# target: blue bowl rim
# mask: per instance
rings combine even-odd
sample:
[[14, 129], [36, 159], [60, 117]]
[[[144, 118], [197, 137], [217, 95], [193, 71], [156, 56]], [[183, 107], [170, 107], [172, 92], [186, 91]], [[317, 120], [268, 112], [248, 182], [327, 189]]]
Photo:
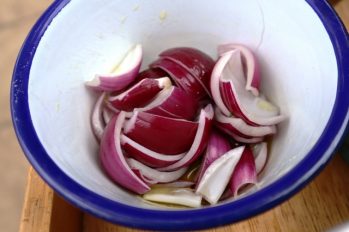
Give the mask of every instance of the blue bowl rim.
[[[283, 202], [301, 189], [321, 171], [330, 159], [345, 131], [349, 115], [349, 91], [345, 91], [349, 86], [349, 66], [344, 63], [349, 60], [348, 33], [333, 8], [324, 0], [306, 0], [324, 24], [333, 45], [337, 60], [338, 72], [338, 83], [336, 101], [330, 119], [323, 133], [317, 143], [304, 159], [295, 167], [281, 178], [265, 188], [246, 197], [230, 203], [207, 208], [178, 211], [155, 210], [138, 208], [112, 201], [85, 188], [65, 174], [51, 159], [40, 142], [33, 126], [30, 114], [28, 100], [28, 80], [33, 57], [41, 38], [55, 16], [68, 4], [71, 0], [56, 0], [44, 13], [35, 24], [25, 41], [18, 56], [13, 75], [11, 86], [11, 94], [10, 99], [12, 119], [18, 140], [28, 160], [41, 177], [57, 192], [69, 202], [85, 211], [108, 221], [126, 226], [145, 229], [160, 230], [194, 230], [220, 226], [245, 219], [265, 211]], [[316, 169], [308, 170], [315, 165]]]

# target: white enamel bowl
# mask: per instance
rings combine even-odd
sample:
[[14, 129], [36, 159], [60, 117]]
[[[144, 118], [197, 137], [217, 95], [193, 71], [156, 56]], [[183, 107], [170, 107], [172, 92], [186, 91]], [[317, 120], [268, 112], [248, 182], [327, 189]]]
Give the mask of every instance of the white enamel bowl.
[[[330, 158], [344, 132], [348, 119], [349, 91], [348, 36], [343, 26], [333, 10], [325, 0], [247, 0], [216, 1], [154, 0], [141, 1], [101, 0], [56, 0], [37, 22], [24, 44], [19, 56], [13, 75], [11, 102], [14, 126], [20, 143], [28, 159], [44, 180], [68, 201], [88, 212], [112, 222], [139, 228], [163, 230], [180, 230], [199, 229], [223, 225], [251, 217], [280, 203], [297, 192], [321, 170]], [[235, 201], [230, 200], [214, 206], [197, 209], [164, 209], [144, 203], [141, 199], [117, 186], [105, 175], [99, 164], [97, 153], [98, 148], [89, 125], [89, 117], [95, 96], [84, 87], [84, 81], [89, 80], [95, 74], [109, 69], [114, 62], [122, 57], [131, 44], [140, 42], [144, 49], [144, 67], [164, 49], [176, 46], [190, 46], [198, 48], [215, 57], [217, 44], [232, 42], [245, 44], [255, 51], [261, 63], [263, 78], [262, 91], [279, 106], [288, 119], [279, 125], [279, 132], [273, 141], [270, 158], [257, 188]]]

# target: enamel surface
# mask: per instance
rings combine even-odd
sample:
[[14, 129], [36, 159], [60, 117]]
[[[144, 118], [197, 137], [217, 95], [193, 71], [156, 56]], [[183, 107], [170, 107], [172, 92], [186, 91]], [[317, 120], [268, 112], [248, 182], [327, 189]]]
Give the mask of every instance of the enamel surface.
[[[278, 133], [274, 137], [268, 156], [268, 163], [260, 176], [260, 189], [280, 178], [302, 160], [321, 135], [331, 114], [337, 89], [337, 64], [332, 45], [328, 35], [318, 16], [304, 0], [261, 0], [257, 1], [221, 0], [211, 2], [175, 0], [122, 1], [118, 0], [74, 0], [69, 3], [51, 23], [37, 48], [30, 72], [28, 99], [32, 121], [38, 137], [51, 158], [64, 172], [81, 185], [109, 199], [137, 207], [152, 208], [156, 207], [148, 204], [113, 183], [100, 168], [97, 156], [98, 146], [89, 125], [90, 113], [97, 96], [84, 87], [84, 83], [97, 73], [108, 73], [113, 67], [116, 61], [121, 60], [130, 47], [136, 43], [142, 44], [144, 54], [143, 69], [151, 62], [155, 60], [160, 52], [171, 47], [180, 46], [190, 46], [200, 49], [216, 59], [217, 45], [231, 42], [245, 44], [255, 52], [260, 61], [261, 75], [261, 91], [289, 118], [278, 126]], [[161, 21], [158, 16], [165, 9], [168, 17]], [[131, 11], [136, 3], [140, 6], [138, 12]], [[297, 12], [296, 18], [292, 12]]]

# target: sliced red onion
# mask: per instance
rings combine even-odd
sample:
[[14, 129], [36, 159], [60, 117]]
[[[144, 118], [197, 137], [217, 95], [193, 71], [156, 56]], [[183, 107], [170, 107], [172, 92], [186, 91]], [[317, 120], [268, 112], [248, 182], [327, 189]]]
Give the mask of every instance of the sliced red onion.
[[159, 59], [152, 63], [150, 66], [154, 68], [159, 68], [165, 71], [171, 78], [176, 84], [179, 88], [183, 89], [186, 93], [194, 98], [194, 99], [199, 100], [204, 99], [207, 95], [206, 91], [201, 83], [193, 76], [189, 72], [179, 65], [170, 60], [163, 58], [159, 58]]
[[176, 155], [187, 151], [191, 146], [198, 128], [198, 123], [181, 119], [170, 118], [143, 112], [135, 111], [131, 119], [125, 123], [124, 130], [124, 134], [138, 143], [156, 152], [171, 155]]
[[158, 184], [152, 186], [153, 190], [155, 188], [188, 188], [194, 185], [195, 183], [191, 181], [187, 181], [180, 180], [173, 182], [170, 183]]
[[176, 155], [167, 155], [158, 153], [151, 150], [143, 146], [124, 135], [122, 135], [121, 138], [121, 142], [123, 150], [130, 156], [145, 164], [150, 167], [162, 167], [167, 166], [183, 158], [184, 154], [184, 153]]
[[[222, 72], [214, 74], [219, 76], [219, 83], [220, 93], [224, 103], [231, 113], [243, 119], [248, 123], [252, 125], [273, 125], [278, 123], [285, 119], [284, 115], [279, 115], [279, 109], [275, 106], [261, 97], [256, 97], [250, 92], [244, 89], [245, 82], [240, 81], [244, 80], [240, 52], [241, 51], [235, 50], [234, 51], [223, 54], [216, 64]], [[225, 113], [217, 103], [217, 105], [224, 114]]]
[[246, 82], [245, 89], [252, 92], [253, 95], [257, 96], [259, 95], [260, 77], [260, 70], [258, 61], [256, 57], [251, 50], [247, 47], [243, 45], [239, 44], [225, 44], [218, 46], [218, 52], [220, 56], [227, 52], [233, 51], [236, 50], [240, 51], [243, 66], [244, 70], [244, 75], [246, 79]]
[[223, 128], [227, 128], [225, 129], [231, 131], [235, 134], [241, 137], [247, 138], [256, 137], [262, 137], [268, 135], [275, 134], [277, 130], [275, 125], [269, 126], [253, 126], [248, 124], [243, 120], [239, 118], [233, 116], [233, 115], [229, 117], [225, 116], [216, 106], [215, 111], [215, 123], [218, 127]]
[[197, 114], [198, 104], [197, 100], [194, 99], [182, 90], [175, 86], [173, 86], [168, 89], [164, 89], [153, 99], [151, 103], [144, 107], [135, 109], [138, 111], [142, 111], [168, 117], [175, 118], [190, 120], [194, 119]]
[[192, 163], [201, 155], [205, 148], [206, 148], [210, 133], [212, 124], [213, 114], [214, 116], [213, 108], [211, 105], [207, 105], [203, 110], [202, 108], [200, 115], [199, 114], [198, 126], [195, 137], [189, 150], [182, 159], [178, 161], [175, 163], [163, 168], [158, 169], [164, 171], [176, 170], [176, 169], [189, 166]]
[[102, 111], [103, 121], [104, 119], [105, 124], [108, 124], [110, 120], [111, 120], [114, 115], [119, 114], [119, 112], [117, 112], [117, 113], [108, 107], [104, 107]]
[[143, 195], [143, 198], [146, 200], [156, 202], [179, 205], [196, 208], [201, 206], [202, 197], [200, 195], [193, 193], [193, 189], [185, 188], [171, 188], [173, 187], [168, 188], [164, 187], [165, 188], [155, 188]]
[[132, 158], [127, 158], [127, 162], [132, 170], [138, 170], [142, 176], [143, 176], [147, 179], [154, 181], [157, 183], [167, 183], [172, 182], [177, 180], [185, 173], [188, 168], [184, 167], [175, 171], [169, 172], [158, 171], [158, 170], [151, 168]]
[[140, 44], [137, 44], [127, 53], [125, 57], [117, 67], [109, 74], [97, 74], [94, 79], [85, 83], [89, 87], [96, 90], [109, 91], [118, 91], [123, 89], [135, 80], [141, 66], [142, 58], [142, 48]]
[[230, 150], [231, 150], [231, 146], [228, 140], [222, 135], [218, 132], [214, 130], [213, 130], [210, 135], [209, 137], [208, 144], [207, 146], [205, 155], [201, 164], [201, 165], [197, 181], [199, 184], [201, 180], [203, 175], [208, 167], [217, 159], [221, 156], [223, 155]]
[[236, 166], [231, 178], [229, 186], [229, 189], [233, 196], [236, 197], [238, 193], [239, 190], [244, 186], [248, 184], [255, 184], [257, 181], [257, 175], [255, 163], [254, 158], [252, 151], [249, 147], [246, 147], [239, 161]]
[[108, 174], [115, 182], [128, 189], [139, 194], [143, 194], [150, 190], [149, 186], [145, 184], [142, 180], [135, 175], [128, 165], [124, 157], [120, 142], [121, 129], [123, 124], [125, 120], [125, 113], [121, 112], [118, 116], [114, 116], [108, 124], [103, 135], [101, 140], [100, 151], [100, 157], [102, 165]]
[[178, 47], [163, 51], [159, 56], [171, 60], [180, 65], [188, 71], [192, 75], [198, 80], [205, 90], [208, 95], [210, 95], [210, 79], [211, 73], [215, 63], [211, 57], [199, 50], [194, 48], [184, 47]]
[[257, 174], [261, 173], [261, 172], [265, 166], [267, 161], [267, 143], [265, 142], [261, 143], [260, 143], [253, 146], [252, 149], [255, 162], [256, 170]]
[[[220, 89], [220, 79], [225, 66], [223, 65], [218, 65], [218, 63], [217, 62], [213, 69], [211, 76], [210, 85], [212, 99], [213, 99], [216, 105], [224, 115], [229, 116], [231, 116], [231, 113], [223, 101]], [[226, 64], [229, 60], [230, 56], [224, 56], [219, 58], [219, 62], [223, 64]]]
[[103, 107], [106, 93], [104, 91], [99, 97], [96, 102], [92, 111], [91, 118], [91, 125], [93, 133], [98, 142], [99, 141], [100, 141], [104, 131], [105, 125], [102, 114], [103, 110]]
[[144, 79], [155, 79], [165, 77], [169, 75], [166, 72], [159, 68], [149, 68], [139, 73], [136, 78], [136, 82], [138, 82]]
[[131, 111], [135, 108], [143, 107], [149, 103], [162, 89], [168, 88], [172, 86], [170, 79], [167, 76], [162, 78], [154, 79], [144, 79], [137, 83], [129, 89], [116, 96], [109, 96], [108, 101], [117, 109], [125, 111]]
[[229, 151], [214, 161], [206, 170], [201, 180], [198, 184], [196, 191], [197, 194], [201, 194], [210, 204], [216, 204], [220, 198], [224, 191], [230, 180], [235, 167], [239, 161], [242, 154], [246, 147], [242, 146], [241, 147], [235, 148]]
[[215, 123], [215, 125], [218, 129], [231, 137], [236, 141], [241, 143], [245, 143], [250, 144], [262, 142], [264, 139], [264, 137], [243, 137], [239, 134], [237, 134], [232, 130], [228, 126], [228, 128], [223, 125], [223, 127], [221, 124], [217, 123]]

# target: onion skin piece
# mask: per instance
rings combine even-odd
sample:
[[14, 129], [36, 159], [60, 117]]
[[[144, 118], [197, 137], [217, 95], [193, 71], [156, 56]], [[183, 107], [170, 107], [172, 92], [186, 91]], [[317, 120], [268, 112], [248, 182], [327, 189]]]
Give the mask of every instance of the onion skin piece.
[[138, 112], [136, 111], [131, 119], [124, 125], [124, 134], [128, 137], [147, 148], [156, 152], [171, 155], [176, 155], [187, 151], [192, 144], [198, 127], [198, 123], [181, 119], [177, 119], [166, 117], [156, 115], [144, 112]]
[[257, 182], [257, 175], [254, 157], [252, 151], [249, 147], [246, 147], [237, 165], [236, 166], [231, 178], [229, 186], [229, 189], [235, 198], [238, 194], [239, 189], [247, 184], [256, 184]]
[[228, 140], [221, 134], [215, 130], [212, 130], [212, 131], [209, 138], [208, 143], [204, 157], [200, 168], [199, 175], [197, 180], [198, 184], [201, 180], [206, 170], [211, 164], [213, 162], [221, 156], [223, 155], [230, 150], [231, 150], [231, 146]]
[[150, 67], [157, 68], [159, 68], [165, 71], [171, 78], [176, 84], [179, 88], [183, 89], [186, 93], [195, 99], [199, 101], [205, 98], [206, 98], [207, 94], [203, 86], [195, 77], [182, 67], [171, 60], [169, 60], [164, 58], [160, 58], [151, 64], [150, 63]]
[[198, 184], [196, 191], [197, 194], [201, 194], [210, 204], [216, 204], [222, 195], [230, 180], [233, 172], [236, 166], [240, 159], [245, 148], [246, 147], [242, 146], [233, 149], [221, 156], [212, 163], [206, 170], [201, 180]]
[[169, 76], [168, 75], [166, 72], [159, 68], [149, 68], [139, 73], [136, 78], [136, 82], [138, 82], [144, 79], [155, 79], [165, 77]]
[[267, 144], [266, 142], [262, 142], [262, 143], [257, 144], [252, 147], [252, 150], [255, 162], [256, 170], [257, 174], [260, 174], [264, 168], [267, 162], [267, 157], [268, 159], [267, 152]]
[[277, 130], [275, 125], [269, 126], [253, 126], [248, 124], [243, 120], [240, 118], [234, 117], [233, 115], [230, 117], [225, 116], [217, 107], [215, 110], [215, 125], [216, 125], [220, 128], [226, 128], [226, 129], [231, 131], [235, 134], [241, 137], [248, 138], [257, 137], [261, 137], [273, 134], [275, 134]]
[[135, 111], [141, 111], [167, 117], [181, 119], [192, 120], [197, 116], [198, 103], [196, 99], [194, 99], [181, 89], [175, 86], [173, 86], [168, 89], [164, 89], [146, 106], [142, 108], [136, 108]]
[[103, 116], [103, 110], [104, 102], [106, 94], [104, 91], [98, 98], [93, 108], [91, 115], [90, 121], [92, 130], [95, 137], [98, 142], [101, 140], [106, 124], [104, 121]]
[[209, 104], [203, 109], [201, 111], [198, 122], [198, 128], [196, 132], [194, 140], [192, 143], [192, 145], [188, 151], [183, 158], [175, 163], [163, 168], [158, 169], [164, 171], [169, 171], [178, 169], [182, 167], [186, 167], [188, 166], [198, 159], [198, 158], [203, 152], [207, 145], [212, 126], [213, 116], [214, 114], [212, 105]]
[[178, 47], [176, 48], [172, 48], [164, 51], [158, 56], [171, 60], [184, 68], [199, 81], [205, 90], [208, 95], [210, 95], [210, 78], [212, 70], [214, 66], [214, 61], [211, 57], [199, 50], [194, 48], [186, 47]]
[[146, 165], [150, 167], [156, 167], [158, 168], [167, 166], [181, 159], [184, 155], [184, 152], [183, 154], [173, 155], [168, 155], [157, 153], [137, 143], [131, 139], [124, 135], [122, 135], [121, 138], [122, 149], [126, 152], [129, 156], [134, 158]]
[[135, 171], [135, 170], [143, 177], [153, 182], [154, 183], [167, 183], [172, 182], [177, 180], [185, 173], [187, 169], [186, 167], [170, 172], [162, 172], [147, 166], [136, 160], [132, 158], [127, 158], [127, 162], [132, 170]]
[[107, 74], [96, 74], [93, 80], [89, 81], [85, 83], [87, 87], [91, 88], [98, 91], [118, 91], [123, 89], [133, 82], [136, 78], [139, 72], [141, 66], [143, 53], [142, 51], [142, 47], [139, 43], [129, 50], [124, 58], [116, 68], [111, 73]]
[[114, 181], [125, 188], [139, 194], [143, 194], [150, 190], [149, 186], [136, 176], [130, 168], [127, 163], [121, 148], [120, 139], [121, 133], [121, 129], [126, 117], [125, 112], [121, 112], [118, 116], [114, 116], [108, 124], [103, 134], [101, 141], [99, 156], [101, 161], [102, 166], [106, 172], [111, 178]]
[[163, 203], [168, 204], [173, 204], [185, 206], [190, 207], [197, 208], [201, 206], [202, 197], [199, 195], [194, 193], [192, 189], [188, 188], [178, 188], [168, 187], [165, 187], [161, 188], [155, 188], [151, 190], [147, 193], [142, 196], [145, 200]]
[[246, 90], [251, 92], [253, 95], [257, 96], [259, 95], [260, 77], [260, 70], [259, 63], [256, 56], [255, 55], [252, 51], [252, 50], [245, 46], [241, 44], [224, 44], [218, 46], [218, 52], [219, 56], [223, 55], [224, 53], [233, 51], [234, 50], [239, 50], [241, 55], [242, 62], [244, 67], [244, 71], [246, 80]]
[[149, 103], [163, 88], [168, 88], [172, 85], [170, 79], [166, 77], [162, 78], [156, 79], [144, 79], [137, 83], [129, 89], [125, 91], [118, 95], [114, 96], [109, 95], [108, 101], [113, 105], [116, 109], [126, 111], [131, 111], [135, 108], [143, 107]]

